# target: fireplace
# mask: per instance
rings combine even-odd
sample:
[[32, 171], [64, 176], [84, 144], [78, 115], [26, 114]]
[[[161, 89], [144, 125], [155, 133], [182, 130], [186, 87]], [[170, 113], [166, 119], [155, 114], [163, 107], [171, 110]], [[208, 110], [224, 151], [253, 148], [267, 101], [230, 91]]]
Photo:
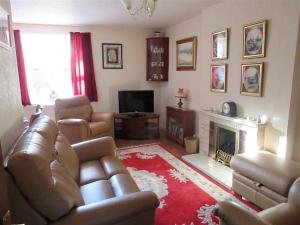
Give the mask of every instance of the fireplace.
[[229, 166], [230, 161], [233, 155], [234, 155], [240, 152], [240, 131], [236, 129], [223, 125], [212, 122], [211, 121], [210, 128], [210, 149], [209, 154], [211, 157], [225, 165]]

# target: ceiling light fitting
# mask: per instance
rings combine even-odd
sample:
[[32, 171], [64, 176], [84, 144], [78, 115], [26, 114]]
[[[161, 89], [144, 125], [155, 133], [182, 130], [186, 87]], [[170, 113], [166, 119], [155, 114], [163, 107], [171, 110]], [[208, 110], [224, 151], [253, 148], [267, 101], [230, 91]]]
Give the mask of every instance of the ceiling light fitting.
[[127, 10], [130, 15], [135, 16], [140, 14], [143, 13], [149, 17], [153, 17], [152, 16], [154, 13], [157, 0], [121, 0], [121, 2], [125, 9]]

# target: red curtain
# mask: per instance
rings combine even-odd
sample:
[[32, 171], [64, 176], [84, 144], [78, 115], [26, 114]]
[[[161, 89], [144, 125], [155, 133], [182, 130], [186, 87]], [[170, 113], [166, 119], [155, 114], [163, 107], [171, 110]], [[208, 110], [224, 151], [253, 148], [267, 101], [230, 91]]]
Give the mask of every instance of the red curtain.
[[91, 34], [87, 33], [71, 32], [70, 34], [71, 42], [71, 75], [74, 95], [85, 95], [92, 101], [98, 101], [94, 70], [92, 54], [91, 38]]
[[26, 76], [26, 72], [25, 68], [24, 59], [22, 47], [20, 34], [20, 30], [14, 30], [14, 35], [16, 50], [17, 62], [18, 66], [19, 78], [21, 93], [21, 98], [23, 106], [30, 105], [30, 100], [28, 92], [27, 81]]

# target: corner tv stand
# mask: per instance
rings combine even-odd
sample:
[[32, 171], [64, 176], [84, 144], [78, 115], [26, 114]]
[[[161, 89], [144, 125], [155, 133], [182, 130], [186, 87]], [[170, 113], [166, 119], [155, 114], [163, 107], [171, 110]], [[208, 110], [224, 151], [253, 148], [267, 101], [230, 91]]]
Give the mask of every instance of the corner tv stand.
[[115, 134], [116, 138], [123, 139], [154, 139], [159, 138], [159, 116], [158, 114], [150, 113], [120, 113], [115, 115]]

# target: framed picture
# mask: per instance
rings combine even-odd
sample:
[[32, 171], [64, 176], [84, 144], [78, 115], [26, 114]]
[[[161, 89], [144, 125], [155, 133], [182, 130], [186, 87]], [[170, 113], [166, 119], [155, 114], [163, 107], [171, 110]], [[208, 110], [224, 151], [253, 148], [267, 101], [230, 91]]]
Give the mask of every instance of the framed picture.
[[240, 92], [242, 95], [257, 96], [262, 96], [263, 75], [263, 63], [256, 63], [252, 64], [242, 64], [241, 69], [241, 77]]
[[179, 39], [176, 43], [177, 47], [177, 70], [179, 71], [196, 70], [196, 66], [197, 48], [197, 37], [190, 37], [192, 38], [188, 38], [180, 40]]
[[123, 68], [122, 49], [122, 44], [108, 43], [102, 43], [102, 55], [103, 69], [121, 69]]
[[10, 29], [9, 22], [9, 15], [0, 5], [0, 46], [4, 48], [9, 49], [11, 48]]
[[223, 59], [227, 59], [228, 57], [227, 49], [228, 43], [228, 29], [226, 29], [212, 33], [212, 38], [211, 36], [212, 44], [212, 60]]
[[226, 64], [222, 65], [211, 65], [211, 91], [218, 92], [226, 92], [227, 85]]
[[250, 58], [265, 57], [265, 51], [266, 35], [266, 31], [267, 21], [266, 20], [254, 23], [244, 26], [243, 35], [243, 57], [246, 58]]

